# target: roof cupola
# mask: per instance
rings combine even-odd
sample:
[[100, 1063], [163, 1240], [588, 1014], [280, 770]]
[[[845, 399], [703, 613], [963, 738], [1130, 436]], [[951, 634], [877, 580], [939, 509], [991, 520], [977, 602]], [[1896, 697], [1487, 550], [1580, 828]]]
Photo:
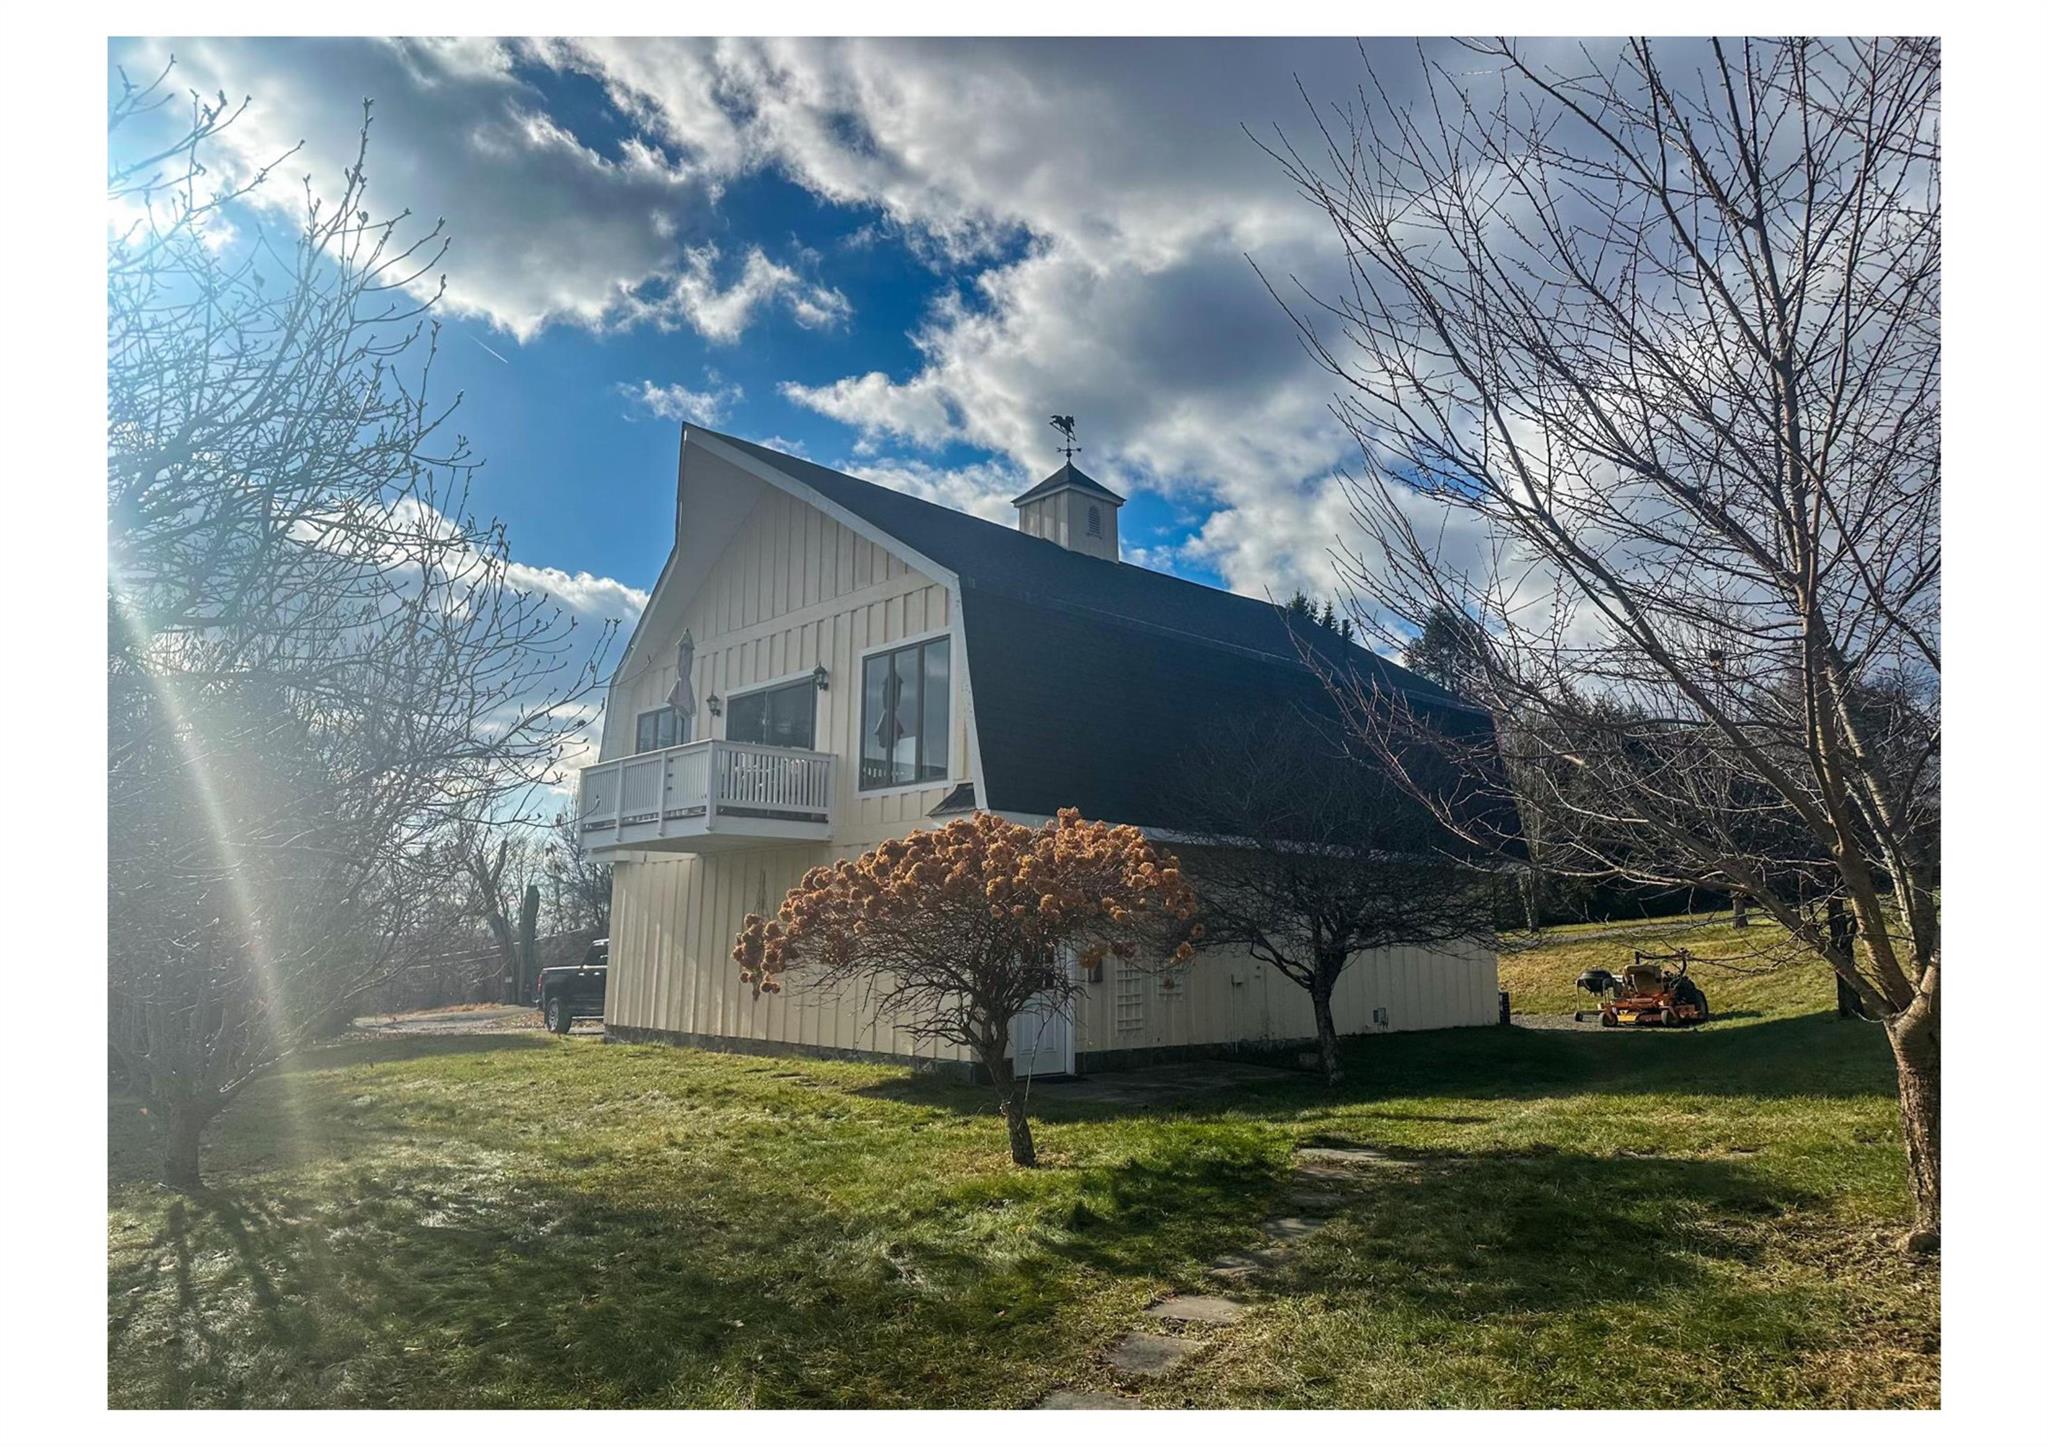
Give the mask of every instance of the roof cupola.
[[1112, 561], [1119, 560], [1117, 513], [1125, 499], [1092, 479], [1073, 465], [1073, 418], [1055, 416], [1052, 423], [1066, 439], [1064, 466], [1012, 501], [1017, 508], [1019, 529], [1028, 535], [1045, 538], [1074, 551]]

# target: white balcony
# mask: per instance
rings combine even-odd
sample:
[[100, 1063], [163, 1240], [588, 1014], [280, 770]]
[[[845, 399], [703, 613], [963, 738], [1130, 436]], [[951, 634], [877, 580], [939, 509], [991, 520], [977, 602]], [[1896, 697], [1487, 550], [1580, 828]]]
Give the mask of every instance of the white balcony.
[[725, 740], [707, 740], [601, 763], [581, 770], [580, 819], [586, 846], [596, 852], [627, 848], [689, 852], [752, 842], [824, 841], [830, 837], [833, 819], [833, 759], [829, 754]]

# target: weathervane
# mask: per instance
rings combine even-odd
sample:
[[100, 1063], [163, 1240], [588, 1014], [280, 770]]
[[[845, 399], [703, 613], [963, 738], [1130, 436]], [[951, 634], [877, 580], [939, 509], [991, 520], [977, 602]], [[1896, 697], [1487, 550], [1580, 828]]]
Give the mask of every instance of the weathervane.
[[1074, 454], [1082, 449], [1074, 442], [1076, 427], [1075, 418], [1071, 415], [1055, 415], [1050, 418], [1050, 424], [1065, 437], [1065, 444], [1058, 449], [1065, 457], [1070, 465]]

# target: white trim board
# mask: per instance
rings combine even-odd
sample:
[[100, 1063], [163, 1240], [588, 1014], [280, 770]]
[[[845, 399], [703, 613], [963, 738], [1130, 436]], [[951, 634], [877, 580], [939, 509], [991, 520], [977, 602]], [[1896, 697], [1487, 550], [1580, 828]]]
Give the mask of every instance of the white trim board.
[[[975, 784], [978, 805], [985, 805], [987, 794], [965, 642], [964, 591], [959, 576], [780, 469], [738, 449], [705, 429], [683, 426], [677, 460], [678, 509], [690, 447], [811, 506], [855, 535], [891, 554], [949, 593], [950, 625], [859, 653], [857, 667], [868, 655], [950, 633], [955, 697], [965, 714], [969, 777], [958, 780]], [[678, 544], [672, 540], [669, 554], [607, 685], [607, 713], [610, 691], [624, 681], [654, 617], [662, 610], [666, 592], [674, 586]], [[819, 614], [813, 619], [796, 613], [749, 627], [736, 634], [697, 639], [700, 655], [809, 621], [820, 621], [845, 609], [846, 597], [803, 610]], [[893, 584], [873, 584], [859, 592], [877, 591], [891, 597], [897, 590]], [[857, 788], [857, 757], [855, 798], [883, 796], [886, 790], [863, 792]], [[636, 678], [653, 663], [646, 662], [630, 676]], [[898, 785], [906, 790], [942, 785]], [[857, 692], [861, 682], [857, 676], [849, 685]]]
[[789, 687], [800, 682], [809, 683], [815, 688], [815, 670], [818, 664], [814, 664], [812, 669], [808, 669], [738, 686], [723, 696], [722, 702], [729, 705], [734, 700], [754, 693]]
[[[971, 720], [971, 701], [966, 680], [964, 630], [957, 624], [957, 615], [954, 624], [861, 649], [855, 656], [855, 680], [857, 738], [865, 738], [866, 726], [864, 675], [867, 660], [944, 638], [949, 641], [948, 730], [950, 734], [953, 721], [950, 712], [956, 700]], [[934, 781], [889, 785], [871, 790], [859, 786], [860, 753], [853, 757], [854, 795], [856, 799], [878, 798], [909, 792], [952, 788], [974, 779], [958, 777], [946, 782]], [[979, 770], [978, 743], [970, 729], [968, 740], [969, 766]]]
[[[957, 630], [950, 625], [907, 636], [888, 642], [871, 645], [859, 650], [856, 655], [856, 664], [864, 664], [870, 657], [899, 650], [953, 635]], [[957, 653], [961, 650], [957, 643], [949, 652]]]

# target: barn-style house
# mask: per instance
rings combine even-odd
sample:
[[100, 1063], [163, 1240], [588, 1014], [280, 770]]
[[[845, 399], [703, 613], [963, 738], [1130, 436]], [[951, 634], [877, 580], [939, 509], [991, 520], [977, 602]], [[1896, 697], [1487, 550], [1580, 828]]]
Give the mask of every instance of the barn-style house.
[[[978, 519], [731, 436], [689, 425], [681, 438], [674, 547], [612, 679], [598, 762], [581, 774], [580, 827], [592, 852], [615, 866], [606, 1027], [610, 1037], [734, 1048], [822, 1052], [964, 1064], [950, 1050], [865, 1018], [857, 1001], [802, 989], [755, 997], [729, 956], [746, 913], [771, 911], [807, 868], [975, 808], [1034, 824], [1066, 806], [1175, 839], [1173, 760], [1205, 712], [1291, 696], [1316, 685], [1289, 628], [1273, 606], [1121, 561], [1117, 495], [1069, 463], [1018, 498], [1015, 529]], [[1014, 1043], [1020, 1068], [1038, 1074], [1076, 1073], [1137, 1060], [1313, 1038], [1307, 994], [1247, 955], [1207, 954], [1187, 969], [1166, 971], [1109, 961], [1085, 986], [1072, 1019], [1034, 1019]], [[1495, 1022], [1498, 966], [1490, 939], [1449, 947], [1384, 949], [1353, 961], [1333, 1001], [1340, 1032], [1421, 1030]], [[1387, 685], [1443, 700], [1442, 691], [1364, 650], [1326, 639]]]

